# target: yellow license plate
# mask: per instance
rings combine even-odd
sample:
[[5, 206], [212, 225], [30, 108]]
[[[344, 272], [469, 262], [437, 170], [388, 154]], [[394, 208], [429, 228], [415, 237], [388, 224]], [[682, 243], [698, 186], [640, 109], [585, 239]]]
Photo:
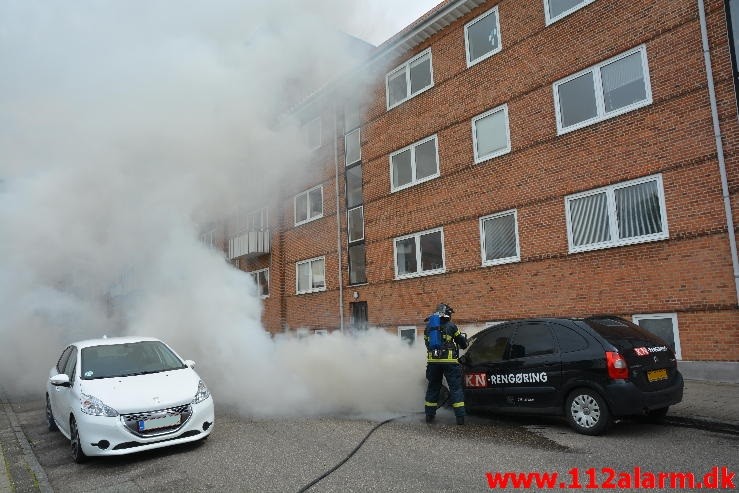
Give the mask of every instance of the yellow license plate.
[[647, 372], [647, 378], [649, 382], [653, 382], [668, 379], [667, 369], [660, 369], [658, 370], [652, 370]]

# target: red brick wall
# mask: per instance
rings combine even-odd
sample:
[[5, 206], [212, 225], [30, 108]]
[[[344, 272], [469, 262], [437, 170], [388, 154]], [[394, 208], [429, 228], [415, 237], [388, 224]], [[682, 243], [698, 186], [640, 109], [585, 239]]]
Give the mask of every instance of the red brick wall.
[[[344, 314], [348, 322], [353, 291], [368, 303], [370, 324], [388, 327], [417, 324], [441, 300], [454, 305], [460, 324], [534, 316], [583, 316], [595, 313], [677, 313], [684, 359], [739, 360], [739, 317], [706, 80], [696, 2], [692, 0], [600, 0], [546, 27], [542, 1], [492, 0], [386, 66], [390, 69], [430, 46], [432, 50], [434, 87], [387, 112], [386, 108], [384, 70], [378, 74], [362, 129], [363, 181], [368, 284], [349, 288], [343, 179], [340, 175]], [[333, 147], [326, 136], [324, 148], [317, 152], [310, 186], [324, 183], [324, 218], [293, 228], [292, 195], [284, 201], [285, 229], [281, 257], [284, 280], [284, 300], [270, 298], [265, 316], [268, 326], [338, 327], [338, 286]], [[565, 201], [567, 195], [658, 173], [663, 177], [669, 232], [669, 240], [573, 254], [568, 253]], [[646, 46], [653, 100], [651, 105], [558, 137], [552, 93], [553, 82], [641, 45]], [[712, 60], [735, 223], [739, 218], [738, 121], [723, 1], [707, 0]], [[402, 280], [394, 280], [393, 238], [443, 226], [446, 274]], [[441, 177], [391, 194], [388, 154], [432, 134], [438, 134]], [[512, 264], [481, 268], [479, 217], [516, 208], [522, 261]], [[470, 119], [501, 104], [508, 104], [512, 152], [474, 165]], [[498, 4], [503, 50], [470, 68], [466, 66], [463, 25]], [[295, 295], [295, 261], [326, 255], [326, 292]], [[273, 304], [283, 303], [280, 322], [275, 323]], [[343, 139], [338, 140], [340, 172], [343, 176]], [[276, 272], [274, 240], [270, 276]], [[329, 113], [323, 117], [324, 128], [334, 123]]]

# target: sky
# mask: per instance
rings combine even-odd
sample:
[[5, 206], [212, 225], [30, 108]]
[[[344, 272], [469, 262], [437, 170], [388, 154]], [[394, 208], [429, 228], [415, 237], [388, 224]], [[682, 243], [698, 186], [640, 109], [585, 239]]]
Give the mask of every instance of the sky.
[[[335, 333], [325, 339], [270, 338], [261, 324], [263, 306], [252, 277], [224, 260], [224, 255], [199, 240], [205, 224], [270, 204], [269, 200], [302, 190], [313, 177], [310, 164], [315, 161], [302, 136], [300, 118], [275, 118], [285, 112], [285, 102], [354, 66], [358, 57], [339, 29], [379, 44], [432, 7], [434, 3], [347, 0], [78, 0], [0, 0], [0, 310], [0, 344], [5, 350], [0, 361], [0, 385], [8, 392], [42, 396], [51, 367], [67, 344], [82, 339], [118, 334], [156, 336], [170, 343], [185, 359], [194, 359], [219, 402], [229, 402], [250, 416], [403, 411], [422, 406], [424, 355], [422, 347], [411, 348], [383, 330], [355, 338]], [[394, 378], [376, 379], [378, 366]], [[383, 74], [369, 74], [372, 81], [382, 80]], [[358, 80], [352, 93], [363, 94]]]

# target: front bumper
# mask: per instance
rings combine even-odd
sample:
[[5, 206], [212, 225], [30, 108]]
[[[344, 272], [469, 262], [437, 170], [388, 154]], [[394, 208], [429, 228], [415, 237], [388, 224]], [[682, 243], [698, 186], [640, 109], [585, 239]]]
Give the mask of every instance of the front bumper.
[[666, 407], [682, 402], [684, 383], [682, 375], [677, 372], [673, 383], [668, 387], [654, 391], [643, 391], [630, 381], [615, 381], [605, 387], [604, 395], [614, 416], [626, 416], [643, 414], [647, 411]]
[[127, 427], [123, 416], [111, 417], [89, 415], [79, 412], [75, 413], [83, 452], [89, 456], [101, 456], [122, 455], [140, 451], [148, 450], [200, 440], [209, 435], [213, 429], [214, 419], [214, 399], [210, 397], [203, 402], [191, 405], [192, 412], [185, 422], [176, 429], [169, 431], [163, 430], [155, 435], [145, 436], [134, 432]]

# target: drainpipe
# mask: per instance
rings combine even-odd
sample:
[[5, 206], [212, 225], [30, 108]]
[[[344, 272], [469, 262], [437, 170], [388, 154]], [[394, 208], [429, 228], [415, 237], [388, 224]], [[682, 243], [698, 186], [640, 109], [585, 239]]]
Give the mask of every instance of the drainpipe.
[[737, 253], [737, 249], [733, 218], [726, 171], [723, 146], [719, 120], [710, 53], [704, 0], [697, 0], [700, 22], [703, 50], [713, 124], [722, 188], [722, 193], [725, 211], [733, 268], [737, 300], [739, 304], [739, 259]]
[[336, 223], [337, 221], [337, 246], [338, 268], [339, 298], [339, 325], [342, 335], [344, 330], [343, 284], [342, 255], [341, 228], [340, 200], [339, 187], [339, 169], [338, 146], [338, 132], [337, 113], [338, 109], [335, 102], [333, 108], [334, 132], [334, 145], [335, 177]]

